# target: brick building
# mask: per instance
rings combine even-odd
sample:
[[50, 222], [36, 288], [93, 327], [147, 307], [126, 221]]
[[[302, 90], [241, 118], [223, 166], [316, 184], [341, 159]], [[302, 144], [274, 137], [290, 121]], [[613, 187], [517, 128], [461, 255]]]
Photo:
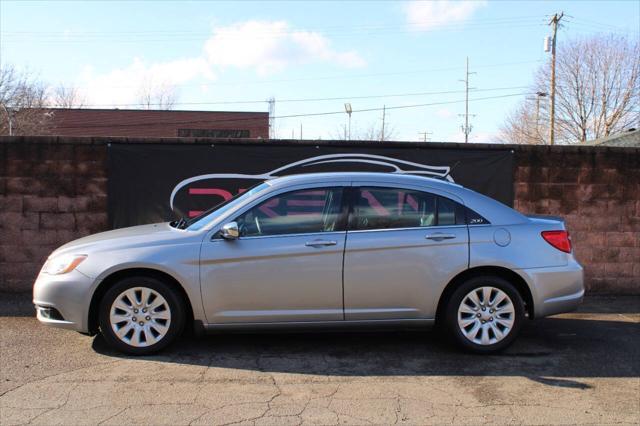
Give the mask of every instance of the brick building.
[[105, 109], [47, 109], [47, 134], [55, 136], [107, 136], [144, 137], [192, 137], [269, 139], [269, 116], [267, 112], [238, 112], [159, 110]]

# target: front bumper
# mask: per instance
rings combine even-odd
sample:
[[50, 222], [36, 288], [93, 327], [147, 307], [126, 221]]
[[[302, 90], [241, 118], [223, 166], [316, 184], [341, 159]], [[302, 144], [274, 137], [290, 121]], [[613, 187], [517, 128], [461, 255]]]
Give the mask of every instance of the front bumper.
[[585, 291], [584, 288], [584, 274], [582, 266], [576, 261], [572, 259], [566, 266], [559, 267], [537, 268], [523, 269], [519, 271], [525, 278], [528, 282], [532, 293], [534, 305], [534, 317], [539, 318], [561, 313], [571, 312], [577, 308], [582, 302]]
[[86, 276], [79, 271], [75, 270], [67, 274], [53, 275], [40, 273], [33, 287], [33, 302], [36, 308], [37, 318], [41, 323], [50, 326], [68, 329], [88, 333], [88, 313], [91, 297], [91, 291], [93, 284], [93, 279]]

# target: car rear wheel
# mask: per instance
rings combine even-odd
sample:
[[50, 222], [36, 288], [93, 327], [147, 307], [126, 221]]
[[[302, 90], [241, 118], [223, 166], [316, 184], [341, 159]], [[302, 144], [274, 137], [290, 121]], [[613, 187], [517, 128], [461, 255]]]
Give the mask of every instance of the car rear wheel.
[[144, 355], [154, 353], [164, 348], [175, 340], [181, 334], [184, 324], [184, 308], [181, 299], [172, 288], [162, 281], [149, 277], [129, 277], [118, 282], [107, 291], [101, 302], [99, 320], [101, 334], [110, 345], [119, 351], [135, 355]]
[[446, 311], [446, 326], [450, 335], [457, 344], [467, 350], [479, 353], [489, 353], [499, 351], [510, 345], [519, 333], [524, 317], [524, 304], [518, 291], [511, 283], [499, 277], [491, 276], [483, 276], [469, 279], [453, 292], [447, 304]]

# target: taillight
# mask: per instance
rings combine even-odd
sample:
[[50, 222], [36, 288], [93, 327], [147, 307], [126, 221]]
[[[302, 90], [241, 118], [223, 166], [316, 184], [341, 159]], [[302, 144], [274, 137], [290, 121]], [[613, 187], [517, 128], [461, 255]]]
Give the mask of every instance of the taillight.
[[572, 248], [571, 245], [571, 240], [568, 232], [564, 230], [555, 230], [553, 231], [544, 231], [540, 234], [544, 239], [544, 240], [557, 249], [564, 252], [570, 253]]

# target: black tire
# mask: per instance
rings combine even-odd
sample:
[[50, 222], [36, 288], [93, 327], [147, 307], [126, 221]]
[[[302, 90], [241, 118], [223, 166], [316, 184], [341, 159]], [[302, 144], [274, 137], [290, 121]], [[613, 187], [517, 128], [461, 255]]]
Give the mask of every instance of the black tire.
[[[155, 353], [165, 348], [176, 340], [183, 331], [185, 319], [185, 310], [184, 303], [181, 297], [171, 286], [156, 278], [144, 276], [133, 276], [122, 279], [109, 288], [101, 300], [99, 308], [99, 323], [100, 331], [106, 342], [112, 347], [121, 352], [133, 355], [147, 355]], [[153, 344], [146, 346], [136, 346], [126, 343], [117, 336], [111, 325], [110, 318], [111, 307], [115, 300], [124, 292], [135, 287], [145, 287], [155, 291], [164, 298], [169, 306], [170, 319], [168, 329], [162, 338]]]
[[[467, 280], [456, 289], [451, 295], [445, 305], [444, 320], [444, 327], [448, 335], [458, 346], [467, 351], [482, 354], [486, 354], [498, 352], [506, 348], [515, 340], [519, 333], [525, 318], [525, 312], [523, 300], [520, 294], [513, 284], [502, 278], [497, 276], [477, 276]], [[490, 286], [502, 291], [510, 298], [514, 308], [514, 323], [507, 335], [496, 343], [483, 345], [474, 342], [465, 336], [458, 323], [458, 310], [465, 297], [474, 290], [485, 286]]]

